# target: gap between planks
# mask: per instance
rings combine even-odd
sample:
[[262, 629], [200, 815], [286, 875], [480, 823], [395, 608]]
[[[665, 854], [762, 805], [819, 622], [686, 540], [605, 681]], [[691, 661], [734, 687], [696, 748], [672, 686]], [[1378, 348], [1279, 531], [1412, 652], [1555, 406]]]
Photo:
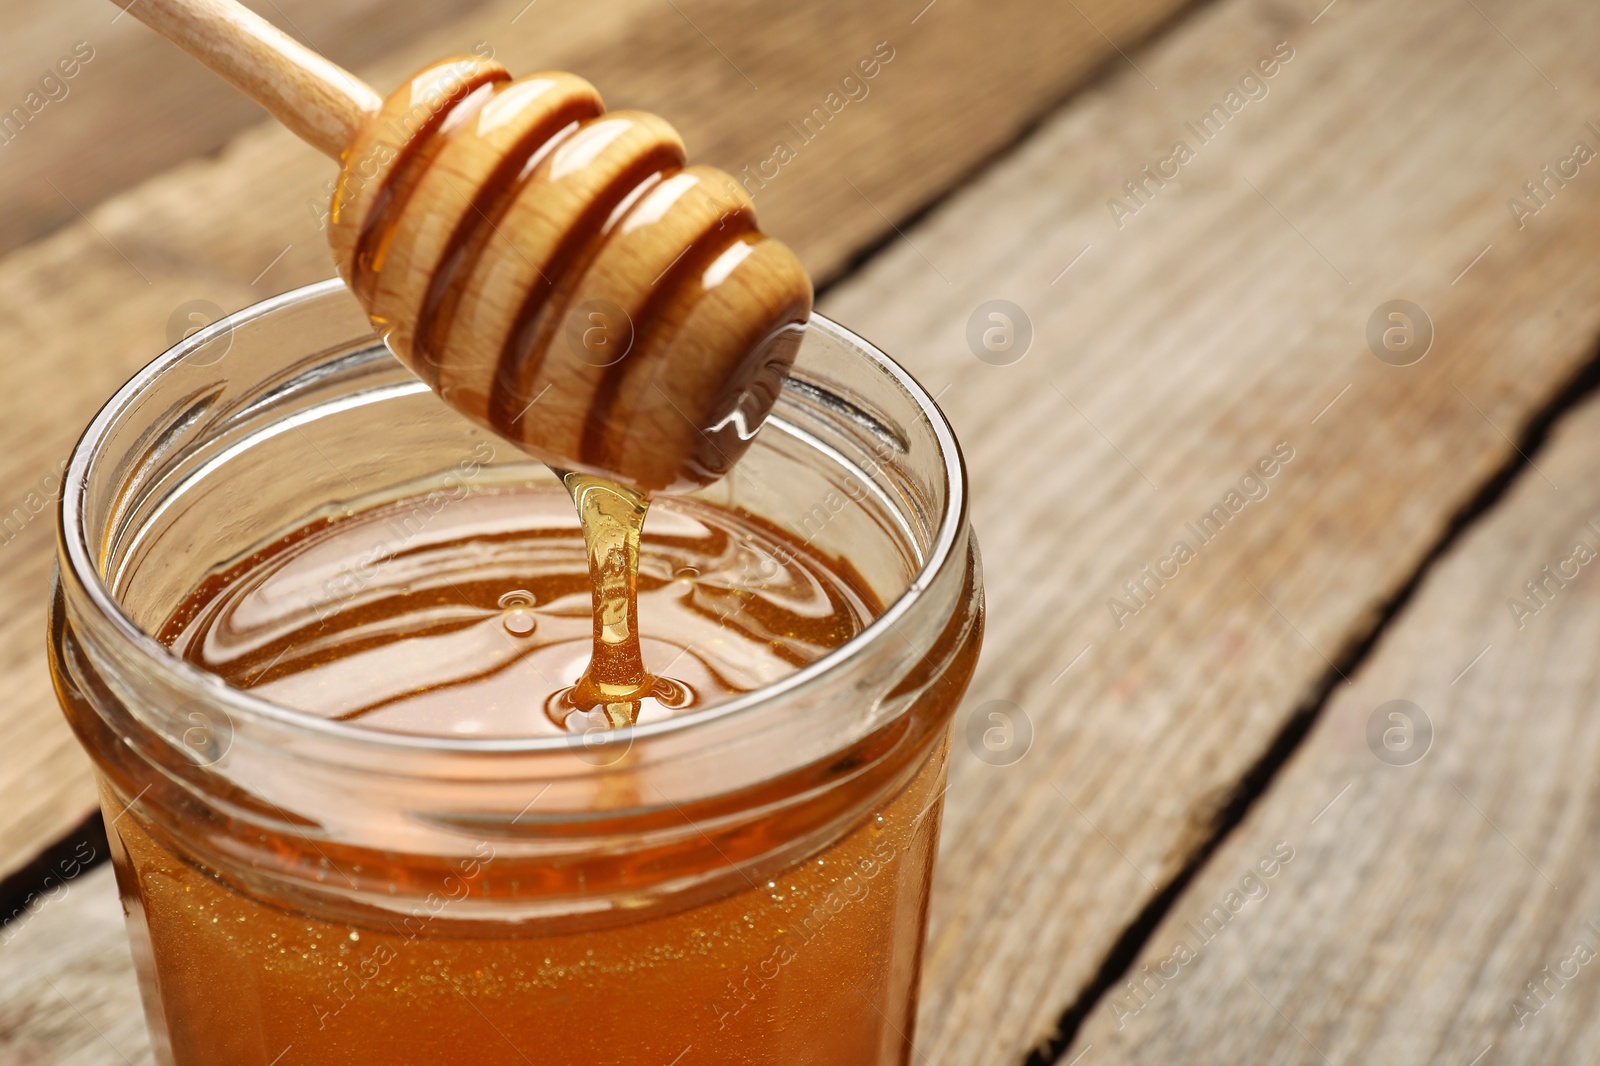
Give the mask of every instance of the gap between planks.
[[[918, 1048], [934, 1062], [1017, 1062], [1055, 1026], [1150, 900], [1215, 833], [1219, 810], [1416, 573], [1418, 564], [1516, 448], [1483, 414], [1517, 436], [1594, 354], [1593, 273], [1579, 255], [1599, 216], [1593, 183], [1562, 193], [1563, 221], [1493, 242], [1493, 252], [1462, 273], [1505, 223], [1503, 200], [1572, 118], [1521, 75], [1518, 57], [1455, 5], [1428, 2], [1397, 21], [1382, 5], [1352, 0], [1305, 31], [1311, 12], [1287, 3], [1222, 3], [1190, 23], [1178, 55], [1160, 45], [1137, 58], [1164, 88], [1160, 101], [1130, 75], [1082, 101], [1001, 169], [923, 220], [909, 249], [891, 249], [822, 308], [905, 358], [918, 375], [943, 392], [974, 471], [974, 520], [988, 553], [992, 643], [968, 704], [1003, 695], [1036, 716], [1029, 761], [1007, 772], [957, 758], [935, 895]], [[1105, 193], [1217, 93], [1226, 76], [1285, 36], [1301, 55], [1239, 138], [1205, 151], [1193, 174], [1106, 241]], [[1141, 612], [1130, 637], [1105, 624], [1105, 595], [1216, 499], [1214, 487], [1286, 433], [1304, 455], [1253, 520]], [[1422, 298], [1450, 333], [1439, 355], [1404, 375], [1366, 351], [1361, 323], [1397, 294]], [[961, 341], [968, 310], [1002, 294], [1034, 314], [1035, 353], [1003, 371], [974, 362]], [[1455, 120], [1481, 111], [1468, 76], [1509, 104], [1489, 127]], [[1088, 640], [1095, 650], [1054, 692], [1046, 684]], [[1305, 423], [1353, 380], [1357, 389], [1308, 431]], [[1047, 286], [1088, 241], [1095, 247], [1059, 286]], [[1529, 360], [1515, 375], [1500, 356], [1513, 343]]]
[[1459, 510], [1407, 580], [1382, 607], [1369, 632], [1355, 636], [1322, 677], [1303, 707], [1289, 719], [1258, 762], [1245, 774], [1233, 796], [1219, 813], [1214, 829], [1195, 854], [1128, 925], [1083, 993], [1063, 1011], [1055, 1036], [1027, 1056], [1022, 1066], [1055, 1066], [1065, 1062], [1085, 1021], [1112, 988], [1124, 979], [1172, 908], [1217, 852], [1269, 792], [1288, 760], [1300, 749], [1341, 686], [1366, 663], [1439, 561], [1506, 499], [1521, 480], [1537, 476], [1532, 459], [1546, 448], [1552, 432], [1561, 420], [1600, 393], [1600, 354], [1599, 350], [1543, 409], [1532, 416], [1504, 465], [1487, 480], [1478, 493]]
[[[966, 1047], [969, 1051], [971, 1045], [981, 1037], [987, 1041], [993, 1041], [997, 1033], [992, 1030], [985, 1030], [982, 1034], [978, 1034], [978, 1022], [981, 1017], [995, 1017], [1002, 1013], [1005, 1003], [1028, 1002], [1030, 993], [1029, 984], [1033, 985], [1033, 992], [1037, 993], [1038, 986], [1048, 977], [1046, 966], [1059, 971], [1064, 968], [1059, 959], [1059, 954], [1066, 954], [1060, 943], [1053, 944], [1048, 940], [1049, 930], [1036, 934], [1031, 926], [1025, 926], [1029, 931], [1030, 939], [1036, 940], [1040, 946], [1056, 949], [1049, 952], [1053, 957], [1048, 960], [1037, 958], [1023, 961], [1027, 964], [1020, 966], [1015, 965], [1015, 960], [1008, 961], [1004, 987], [1005, 997], [989, 1001], [984, 1012], [974, 1012], [966, 1019], [970, 1027], [966, 1033], [951, 1032], [946, 1035], [965, 1039], [954, 1041], [959, 1047]], [[1448, 493], [1437, 505], [1441, 511], [1439, 527], [1429, 526], [1426, 540], [1419, 537], [1415, 544], [1402, 545], [1405, 549], [1404, 559], [1413, 560], [1427, 550], [1428, 545], [1437, 540], [1437, 528], [1441, 528], [1447, 523], [1448, 513], [1454, 509], [1451, 502], [1470, 497], [1473, 493], [1475, 486], [1481, 483], [1487, 472], [1504, 465], [1499, 457], [1490, 462], [1486, 462], [1482, 468], [1468, 467], [1467, 457], [1462, 458], [1457, 462], [1455, 479], [1450, 476], [1451, 471], [1437, 462], [1431, 468], [1417, 455], [1408, 456], [1418, 461], [1418, 467], [1429, 473], [1446, 475], [1440, 478], [1441, 486], [1438, 490], [1439, 494]], [[981, 884], [983, 880], [981, 866], [974, 866], [971, 861], [976, 848], [971, 842], [980, 838], [976, 834], [969, 832], [963, 841], [960, 830], [962, 824], [970, 829], [972, 822], [971, 811], [979, 809], [972, 806], [971, 802], [966, 803], [967, 811], [962, 810], [963, 804], [962, 797], [953, 792], [952, 800], [958, 814], [965, 814], [965, 820], [952, 819], [953, 824], [959, 823], [952, 834], [947, 835], [947, 843], [957, 845], [953, 850], [956, 854], [944, 863], [948, 878], [964, 874], [971, 878], [974, 883]], [[1290, 686], [1257, 684], [1251, 694], [1253, 698], [1261, 698], [1263, 695], [1272, 699], [1274, 707], [1280, 707], [1286, 715], [1293, 709], [1294, 703], [1301, 699], [1300, 693], [1312, 690], [1317, 678], [1323, 676], [1326, 672], [1320, 664], [1320, 660], [1316, 663], [1311, 663], [1308, 656], [1302, 654], [1299, 659], [1306, 660], [1304, 670], [1296, 670]], [[1250, 734], [1245, 738], [1249, 743], [1249, 748], [1239, 757], [1240, 765], [1226, 764], [1226, 774], [1221, 776], [1221, 784], [1236, 784], [1241, 773], [1247, 771], [1253, 760], [1259, 760], [1259, 751], [1271, 745], [1272, 737], [1282, 732], [1283, 720], [1275, 715], [1273, 721], [1267, 726], [1262, 727], [1263, 735]], [[1374, 609], [1381, 606], [1393, 593], [1383, 591], [1393, 589], [1404, 584], [1407, 575], [1416, 569], [1412, 563], [1403, 563], [1394, 568], [1393, 573], [1383, 573], [1381, 567], [1367, 566], [1365, 571], [1356, 570], [1364, 573], [1374, 581], [1382, 578], [1383, 584], [1374, 590]], [[1074, 921], [1083, 929], [1092, 931], [1097, 918], [1104, 923], [1108, 934], [1114, 929], [1128, 926], [1127, 916], [1118, 912], [1116, 908], [1102, 902], [1099, 914], [1074, 912]], [[1487, 441], [1487, 435], [1480, 424], [1473, 424], [1468, 431], [1458, 425], [1454, 427], [1448, 420], [1449, 411], [1444, 412], [1429, 412], [1440, 416], [1443, 420], [1439, 428], [1441, 432], [1454, 431], [1455, 435], [1450, 442], [1467, 450], [1477, 447], [1482, 450], [1480, 437]], [[1495, 378], [1489, 371], [1490, 367], [1483, 367], [1481, 353], [1475, 353], [1469, 347], [1465, 354], [1465, 360], [1480, 363], [1476, 367], [1468, 366], [1464, 372], [1476, 373], [1477, 377], [1473, 380], [1487, 390], [1490, 385], [1495, 385], [1514, 397], [1519, 393], [1514, 385]], [[941, 1004], [945, 1006], [947, 1016], [951, 1014], [947, 999], [940, 999], [941, 996], [948, 997], [952, 975], [962, 972], [959, 967], [951, 964], [945, 967], [943, 971], [936, 971], [934, 977], [942, 977], [945, 987], [941, 989], [931, 980], [928, 998], [930, 1005]], [[1104, 261], [1101, 250], [1097, 247], [1094, 255], [1075, 271], [1072, 277], [1074, 286], [1092, 283], [1096, 276], [1096, 271], [1102, 270]], [[1497, 244], [1495, 256], [1479, 266], [1462, 281], [1462, 290], [1471, 289], [1480, 277], [1481, 272], [1494, 269], [1494, 265], [1501, 253]], [[1076, 490], [1080, 499], [1092, 495], [1103, 487], [1096, 484], [1086, 476], [1079, 474], [1080, 481], [1068, 481], [1068, 486]], [[1083, 241], [1073, 240], [1070, 248], [1065, 249], [1066, 254], [1055, 259], [1043, 276], [1046, 280], [1058, 271], [1061, 263], [1081, 246]], [[883, 332], [893, 335], [898, 341], [916, 340], [916, 331], [914, 325], [904, 329], [889, 330], [887, 323], [883, 323]], [[1548, 394], [1543, 387], [1545, 379], [1541, 376], [1539, 380], [1538, 397], [1528, 397], [1529, 406], [1536, 410], [1548, 405]], [[1581, 353], [1575, 352], [1563, 356], [1560, 365], [1564, 367], [1580, 364], [1591, 349], [1587, 340]], [[952, 406], [957, 406], [957, 415], [971, 412], [975, 397], [971, 395], [962, 396], [959, 391]], [[1154, 856], [1159, 856], [1160, 852], [1147, 840], [1143, 845], [1143, 850], [1133, 853], [1147, 863], [1158, 861]], [[1104, 959], [1105, 951], [1098, 945], [1086, 947], [1079, 945], [1078, 949], [1083, 957], [1094, 959]], [[1049, 1016], [1052, 1020], [1059, 1010], [1061, 1002], [1070, 1001], [1071, 995], [1051, 995], [1048, 1005], [1050, 1011]], [[971, 439], [972, 454], [977, 455], [986, 452], [992, 457], [997, 453], [993, 447], [985, 448], [983, 439]], [[891, 347], [891, 350], [904, 352], [914, 357], [919, 355], [919, 348], [914, 343], [902, 343]], [[1003, 552], [996, 552], [991, 561], [996, 578], [1000, 576], [1002, 566], [1006, 560]], [[867, 308], [859, 308], [859, 320], [863, 322], [876, 321], [881, 322], [883, 316], [870, 314]], [[1145, 226], [1147, 233], [1151, 226], [1160, 226], [1163, 220], [1157, 213], [1147, 220], [1140, 218], [1140, 225]], [[1442, 275], [1446, 279], [1456, 274], [1462, 262], [1471, 254], [1470, 250], [1452, 265], [1449, 271]], [[864, 287], [861, 297], [862, 301], [873, 300], [881, 300], [881, 294]], [[912, 296], [926, 296], [943, 291], [941, 288], [930, 285], [924, 290], [916, 290]], [[1092, 660], [1072, 676], [1075, 683], [1084, 672], [1093, 672], [1096, 663]], [[1013, 407], [1026, 409], [1025, 398], [1012, 395], [1008, 401]], [[981, 969], [987, 965], [992, 966], [984, 955], [974, 955], [975, 969]], [[1281, 267], [1286, 272], [1291, 272], [1298, 266], [1293, 258], [1286, 258]], [[1079, 877], [1094, 877], [1094, 863], [1088, 863], [1083, 870], [1079, 872]], [[926, 220], [928, 229], [936, 228], [943, 219], [931, 216]], [[1050, 663], [1050, 669], [1041, 675], [1047, 678], [1052, 675], [1060, 664], [1060, 659]], [[938, 245], [933, 242], [937, 239], [936, 235], [930, 235], [927, 247], [938, 255]], [[1336, 414], [1326, 421], [1337, 424], [1345, 412], [1341, 409], [1336, 409]], [[1001, 531], [998, 527], [988, 527], [988, 531], [997, 537], [995, 543], [1003, 543], [1003, 538], [998, 538]], [[1359, 621], [1367, 615], [1357, 612], [1354, 628], [1362, 629], [1367, 628]], [[1049, 848], [1039, 848], [1037, 854], [1038, 859], [1049, 859]], [[1095, 336], [1093, 330], [1082, 328], [1074, 337]], [[1267, 187], [1280, 202], [1284, 202], [1279, 189], [1275, 186]], [[1236, 383], [1243, 387], [1248, 387], [1250, 379], [1242, 374]], [[1036, 909], [1027, 916], [1038, 920], [1046, 915], [1041, 911]], [[953, 863], [953, 858], [964, 858], [968, 860], [968, 866], [958, 866]], [[902, 300], [898, 306], [902, 312], [907, 311], [909, 303], [915, 303], [915, 300], [907, 301]], [[1520, 424], [1526, 416], [1521, 412], [1524, 408], [1514, 415], [1515, 422]], [[1229, 158], [1237, 161], [1241, 146], [1229, 150], [1233, 153]], [[1471, 479], [1463, 479], [1460, 475], [1464, 469], [1472, 469]], [[1414, 256], [1418, 249], [1416, 241], [1405, 250]], [[1239, 738], [1237, 730], [1229, 739], [1237, 749]], [[1080, 354], [1075, 343], [1072, 353], [1075, 358], [1083, 354], [1094, 355], [1093, 351]], [[1537, 364], [1537, 345], [1529, 345], [1535, 350], [1529, 361]], [[1085, 316], [1091, 318], [1090, 324], [1105, 329], [1106, 323], [1092, 320], [1092, 316]], [[1132, 300], [1125, 306], [1137, 310], [1140, 305], [1136, 300]], [[1199, 577], [1184, 579], [1197, 586], [1203, 579]], [[988, 471], [997, 475], [1002, 472], [998, 466], [990, 466]], [[1247, 216], [1236, 220], [1246, 227], [1251, 219]], [[992, 808], [986, 800], [981, 809], [987, 814]], [[1547, 376], [1552, 380], [1558, 376], [1552, 366]], [[1171, 485], [1165, 473], [1159, 478], [1164, 485]], [[992, 949], [996, 945], [992, 939], [981, 946]], [[1350, 5], [1342, 5], [1334, 11], [1338, 13], [1348, 10]], [[1339, 647], [1344, 647], [1350, 639], [1347, 635], [1343, 640], [1338, 641]], [[915, 236], [920, 244], [925, 240], [921, 230]], [[1313, 629], [1312, 633], [1325, 632], [1328, 627], [1326, 622], [1321, 629]], [[994, 861], [995, 857], [991, 856], [989, 864], [991, 868], [1001, 864]], [[1499, 445], [1497, 441], [1489, 442], [1499, 455]], [[1236, 729], [1241, 731], [1245, 723], [1233, 722]], [[1006, 1039], [1014, 1034], [1008, 1032], [998, 1034], [1001, 1038]], [[1137, 114], [1128, 113], [1126, 117], [1131, 121], [1137, 119]], [[1100, 408], [1093, 406], [1088, 407], [1098, 417]], [[1315, 458], [1308, 456], [1304, 463], [1311, 464], [1316, 462]], [[1381, 396], [1375, 400], [1379, 405], [1380, 414], [1383, 409]], [[908, 263], [913, 269], [924, 269], [917, 263]], [[1137, 899], [1131, 909], [1136, 914], [1139, 908]], [[979, 1055], [973, 1054], [967, 1057], [969, 1062], [976, 1060]], [[1163, 265], [1175, 268], [1181, 264], [1168, 262]], [[946, 374], [933, 383], [950, 380]], [[1015, 664], [1027, 665], [1025, 660], [1014, 659]], [[1197, 491], [1203, 492], [1208, 491], [1203, 482]], [[880, 265], [875, 259], [873, 273], [880, 273], [876, 268]], [[1526, 395], [1530, 390], [1525, 384], [1521, 394]], [[902, 280], [891, 275], [890, 279], [898, 284]], [[1015, 284], [1015, 272], [1007, 277]], [[1494, 410], [1504, 410], [1506, 404], [1502, 403]], [[1168, 78], [1162, 77], [1162, 84], [1169, 85]], [[1554, 362], [1554, 358], [1547, 358], [1544, 365]], [[962, 404], [968, 407], [966, 413], [959, 409]], [[1226, 295], [1226, 286], [1221, 286], [1222, 291], [1220, 295]], [[1259, 606], [1251, 600], [1251, 609], [1255, 609]], [[986, 928], [989, 934], [995, 932], [992, 926]], [[1330, 395], [1334, 391], [1331, 387], [1323, 396]], [[1291, 493], [1291, 489], [1285, 488], [1277, 491]], [[1210, 711], [1214, 709], [1214, 705], [1201, 709]], [[1048, 754], [1046, 750], [1041, 750], [1041, 758]], [[1481, 397], [1481, 393], [1474, 387], [1473, 392]], [[1349, 606], [1341, 607], [1335, 602], [1335, 608], [1345, 609]], [[1085, 271], [1089, 273], [1088, 279], [1082, 278]], [[1285, 697], [1285, 692], [1293, 692], [1292, 696]], [[1036, 843], [1044, 844], [1043, 839], [1036, 839]], [[954, 897], [946, 896], [947, 901], [954, 901]], [[1148, 704], [1137, 709], [1148, 710]], [[1173, 204], [1173, 211], [1181, 205]], [[1166, 251], [1172, 251], [1173, 247], [1167, 246]], [[1106, 502], [1098, 497], [1093, 497], [1100, 502]], [[1170, 875], [1158, 879], [1165, 880], [1169, 879]], [[1431, 521], [1430, 517], [1418, 521]], [[1275, 514], [1272, 518], [1276, 521], [1279, 516]], [[1560, 263], [1559, 257], [1555, 257], [1555, 262]], [[1293, 90], [1286, 89], [1282, 92], [1288, 93]], [[1577, 221], [1585, 221], [1581, 215]], [[1256, 177], [1260, 178], [1261, 174], [1256, 171]], [[1333, 20], [1324, 20], [1324, 25]], [[1178, 722], [1174, 725], [1180, 726], [1184, 723]], [[1075, 641], [1072, 648], [1079, 646]], [[1008, 1030], [1016, 1027], [1007, 1025]], [[1290, 106], [1286, 103], [1276, 106]], [[934, 8], [935, 14], [941, 9]], [[1115, 306], [1124, 307], [1120, 302]], [[868, 335], [881, 335], [875, 332]], [[1273, 588], [1275, 596], [1278, 589]], [[943, 212], [934, 213], [943, 216]], [[1064, 764], [1063, 772], [1068, 768]], [[1168, 211], [1169, 218], [1173, 212]], [[1302, 224], [1307, 220], [1301, 218]], [[1295, 498], [1291, 494], [1290, 501]], [[1286, 321], [1279, 324], [1286, 325]], [[955, 840], [949, 839], [953, 835]], [[1547, 248], [1546, 255], [1550, 254]], [[1203, 184], [1201, 190], [1205, 191]], [[1272, 221], [1276, 221], [1275, 215]]]

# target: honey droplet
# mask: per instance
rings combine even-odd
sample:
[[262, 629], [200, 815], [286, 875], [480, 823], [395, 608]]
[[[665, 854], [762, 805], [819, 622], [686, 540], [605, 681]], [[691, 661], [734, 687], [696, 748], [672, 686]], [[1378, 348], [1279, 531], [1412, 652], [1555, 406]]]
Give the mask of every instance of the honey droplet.
[[532, 609], [537, 600], [529, 591], [518, 589], [506, 593], [499, 598], [498, 605], [504, 612], [502, 623], [507, 631], [516, 636], [526, 636], [534, 632], [537, 627], [537, 620]]

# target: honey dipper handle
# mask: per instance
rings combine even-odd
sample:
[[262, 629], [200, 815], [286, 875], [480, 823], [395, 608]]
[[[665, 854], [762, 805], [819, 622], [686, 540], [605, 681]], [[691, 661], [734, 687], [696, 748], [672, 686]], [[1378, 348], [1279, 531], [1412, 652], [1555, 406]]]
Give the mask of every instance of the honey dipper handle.
[[381, 108], [382, 98], [364, 83], [233, 0], [112, 0], [122, 8], [176, 44], [261, 105], [292, 132], [327, 155], [339, 160], [359, 128]]

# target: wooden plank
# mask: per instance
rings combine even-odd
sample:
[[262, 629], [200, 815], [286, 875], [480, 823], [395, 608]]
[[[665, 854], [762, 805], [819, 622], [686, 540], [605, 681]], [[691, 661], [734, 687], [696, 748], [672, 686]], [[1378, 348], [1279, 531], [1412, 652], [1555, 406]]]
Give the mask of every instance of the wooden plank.
[[[1390, 5], [1346, 0], [1322, 13], [1269, 0], [1223, 0], [1133, 59], [1139, 68], [1085, 97], [825, 299], [823, 308], [883, 342], [942, 394], [966, 445], [989, 569], [991, 647], [969, 701], [1014, 700], [1032, 722], [1032, 749], [1008, 766], [964, 756], [954, 766], [917, 1043], [927, 1063], [1015, 1063], [1084, 987], [1123, 928], [1188, 859], [1242, 775], [1410, 575], [1456, 511], [1510, 455], [1520, 429], [1588, 358], [1600, 329], [1600, 277], [1589, 249], [1600, 234], [1600, 183], [1585, 169], [1519, 230], [1505, 203], [1586, 135], [1580, 104], [1600, 87], [1584, 63], [1600, 30], [1568, 0], [1485, 8], [1517, 46], [1476, 13], [1446, 0], [1419, 0], [1398, 17]], [[1294, 50], [1259, 98], [1245, 105], [1118, 229], [1106, 201], [1145, 164], [1153, 166], [1281, 40]], [[1405, 368], [1382, 363], [1367, 349], [1366, 326], [1376, 308], [1398, 297], [1426, 306], [1438, 335], [1426, 359]], [[1032, 351], [1010, 367], [980, 363], [964, 337], [974, 309], [993, 297], [1016, 301], [1032, 315]], [[1122, 589], [1220, 503], [1228, 522], [1141, 603]], [[1239, 484], [1282, 441], [1294, 454], [1267, 479]], [[1106, 604], [1115, 595], [1138, 607], [1119, 629]], [[857, 183], [874, 201], [887, 190]]]
[[74, 879], [58, 882], [30, 910], [0, 930], [0, 1035], [0, 1061], [19, 1066], [145, 1066], [153, 1062], [137, 991], [122, 913], [109, 865]]
[[[1113, 47], [1084, 18], [1125, 43], [1157, 26], [1185, 0], [1085, 3], [1083, 16], [1070, 10], [1039, 12], [1013, 0], [993, 6], [992, 19], [967, 36], [909, 25], [920, 4], [810, 5], [794, 10], [703, 0], [678, 6], [624, 2], [582, 15], [524, 11], [527, 2], [437, 4], [411, 0], [282, 0], [251, 5], [331, 58], [385, 85], [442, 52], [465, 52], [481, 42], [495, 48], [519, 71], [575, 60], [618, 102], [632, 100], [674, 111], [697, 146], [721, 163], [756, 164], [768, 159], [788, 120], [798, 122], [878, 39], [915, 43], [922, 53], [901, 67], [899, 108], [875, 106], [851, 140], [855, 146], [878, 144], [885, 153], [857, 160], [862, 172], [909, 184], [899, 210], [919, 202], [1001, 146], [1091, 70]], [[263, 113], [130, 18], [121, 18], [106, 0], [67, 0], [45, 5], [6, 0], [0, 8], [8, 39], [8, 61], [0, 76], [0, 114], [29, 101], [38, 109], [20, 129], [0, 136], [0, 254], [69, 222], [110, 196], [191, 157], [215, 152]], [[62, 84], [39, 85], [81, 41], [92, 58]], [[864, 208], [836, 174], [823, 207], [850, 217]], [[784, 168], [783, 185], [801, 185], [834, 169], [809, 161]], [[724, 94], [747, 114], [744, 123], [710, 103]], [[858, 248], [847, 227], [835, 253], [847, 257]], [[737, 71], [763, 76], [758, 95]], [[662, 62], [633, 62], [642, 45]], [[910, 94], [928, 107], [907, 115]], [[943, 145], [933, 131], [940, 127], [958, 146]]]
[[[837, 87], [843, 75], [884, 40], [896, 51], [862, 100], [850, 103], [755, 196], [767, 230], [791, 240], [814, 273], [826, 275], [891, 230], [891, 222], [930, 199], [1035, 118], [1039, 109], [1089, 73], [1113, 47], [1075, 9], [1043, 15], [1024, 0], [933, 7], [914, 23], [920, 4], [865, 6], [839, 0], [758, 12], [742, 4], [627, 0], [598, 9], [578, 0], [496, 3], [364, 73], [376, 84], [392, 85], [429, 59], [485, 44], [514, 70], [569, 66], [593, 78], [613, 106], [649, 107], [673, 118], [700, 159], [737, 171], [771, 157], [774, 141]], [[101, 207], [91, 217], [0, 261], [0, 357], [16, 385], [0, 436], [1, 599], [13, 608], [0, 616], [0, 672], [11, 700], [0, 730], [0, 876], [76, 823], [92, 802], [86, 768], [53, 704], [40, 651], [50, 540], [52, 476], [94, 409], [123, 379], [168, 344], [169, 321], [184, 304], [200, 299], [230, 310], [332, 272], [312, 206], [326, 202], [329, 164], [276, 129], [245, 133], [216, 160], [195, 161]], [[1085, 1], [1077, 6], [1101, 29], [1121, 40], [1143, 32], [1177, 7], [1181, 0]], [[854, 191], [850, 181], [873, 190], [871, 203]]]
[[[27, 109], [25, 123], [5, 127], [0, 139], [0, 254], [77, 219], [78, 213], [184, 159], [216, 151], [243, 128], [260, 121], [264, 112], [237, 94], [222, 92], [211, 74], [176, 55], [172, 46], [103, 0], [59, 0], [46, 4], [8, 0], [0, 5], [0, 24], [5, 26], [8, 58], [0, 75], [0, 116], [21, 105]], [[479, 1], [442, 5], [421, 0], [275, 0], [251, 5], [341, 64], [358, 68], [371, 63], [460, 15]]]
[[[1086, 1063], [1194, 1061], [1195, 1048], [1210, 1062], [1553, 1063], [1591, 1062], [1600, 1033], [1600, 881], [1592, 863], [1600, 824], [1600, 722], [1595, 713], [1600, 584], [1593, 571], [1600, 543], [1600, 488], [1591, 472], [1600, 441], [1600, 401], [1592, 400], [1557, 426], [1553, 439], [1521, 472], [1511, 494], [1442, 558], [1351, 683], [1343, 684], [1286, 771], [1173, 907], [1131, 972], [1143, 995], [1119, 985], [1100, 1003], [1081, 1037]], [[1269, 882], [1253, 867], [1276, 849], [1294, 856]], [[1238, 914], [1228, 911], [1228, 893], [1240, 892]], [[1538, 600], [1526, 590], [1529, 581], [1544, 584]], [[1181, 966], [1181, 943], [1198, 957]]]
[[[928, 1064], [1017, 1063], [1092, 979], [1118, 937], [1196, 852], [1238, 783], [1405, 582], [1455, 513], [1512, 453], [1510, 440], [1592, 354], [1600, 322], [1600, 169], [1587, 165], [1519, 229], [1506, 203], [1583, 141], [1600, 148], [1585, 107], [1600, 87], [1585, 59], [1600, 43], [1600, 21], [1575, 3], [1479, 4], [1516, 45], [1468, 5], [1432, 0], [1406, 5], [1233, 0], [1208, 8], [1134, 60], [1139, 67], [1074, 106], [822, 303], [823, 309], [884, 344], [945, 399], [973, 471], [975, 522], [988, 559], [989, 645], [964, 718], [981, 744], [993, 700], [1012, 701], [1031, 724], [1032, 748], [1014, 765], [955, 762], [935, 892], [918, 1045]], [[1431, 353], [1413, 366], [1388, 365], [1368, 349], [1368, 321], [1394, 298], [1420, 303], [1435, 326]], [[968, 347], [974, 311], [1000, 297], [1031, 315], [1032, 351], [1012, 366], [986, 365]], [[1204, 142], [1189, 129], [1282, 42], [1294, 52], [1222, 128]], [[1195, 156], [1138, 204], [1122, 188], [1183, 140]], [[1225, 529], [1202, 538], [1190, 527], [1221, 505]], [[1272, 479], [1244, 477], [1287, 447]], [[1107, 200], [1123, 200], [1120, 229]]]

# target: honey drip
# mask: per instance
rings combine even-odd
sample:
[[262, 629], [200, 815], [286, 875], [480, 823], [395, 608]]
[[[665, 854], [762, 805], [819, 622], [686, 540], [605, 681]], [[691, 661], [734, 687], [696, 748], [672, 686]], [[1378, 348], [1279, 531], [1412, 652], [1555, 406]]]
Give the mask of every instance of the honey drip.
[[583, 712], [602, 711], [611, 729], [635, 724], [644, 698], [655, 694], [670, 704], [672, 683], [654, 678], [645, 669], [640, 641], [637, 593], [641, 536], [650, 501], [648, 495], [604, 478], [580, 473], [565, 473], [562, 479], [577, 508], [587, 555], [593, 598], [593, 650], [591, 660], [579, 682], [571, 689], [558, 694], [553, 704], [558, 710], [566, 703]]

